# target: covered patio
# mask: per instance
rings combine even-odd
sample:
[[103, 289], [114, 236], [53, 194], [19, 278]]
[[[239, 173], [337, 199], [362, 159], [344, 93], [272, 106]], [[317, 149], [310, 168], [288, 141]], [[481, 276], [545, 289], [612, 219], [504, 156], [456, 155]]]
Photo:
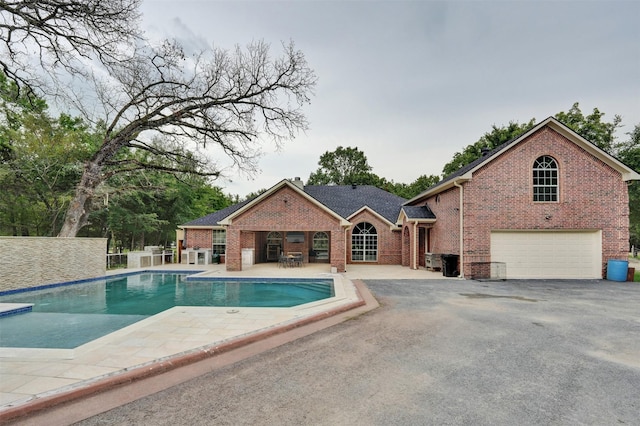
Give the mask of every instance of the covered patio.
[[302, 263], [329, 263], [330, 249], [330, 232], [324, 231], [261, 231], [255, 233], [255, 258], [254, 263], [260, 263], [279, 262], [282, 256], [300, 255]]

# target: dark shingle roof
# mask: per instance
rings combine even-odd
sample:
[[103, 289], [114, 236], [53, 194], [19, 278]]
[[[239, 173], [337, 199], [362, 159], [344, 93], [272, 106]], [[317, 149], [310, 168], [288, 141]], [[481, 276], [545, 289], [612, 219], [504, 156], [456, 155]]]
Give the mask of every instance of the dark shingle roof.
[[486, 161], [498, 152], [500, 151], [517, 140], [521, 136], [519, 136], [512, 139], [489, 151], [485, 154], [472, 162], [462, 167], [456, 171], [448, 175], [441, 181], [437, 184], [431, 187], [430, 189], [441, 185], [451, 180], [463, 175], [474, 168], [478, 165]]
[[252, 200], [252, 199], [233, 205], [225, 208], [194, 220], [186, 223], [182, 226], [188, 227], [197, 226], [218, 226], [217, 223], [241, 208]]
[[424, 205], [425, 206], [405, 206], [401, 208], [405, 213], [408, 219], [436, 219], [435, 215], [428, 206]]
[[464, 166], [452, 173], [446, 176], [440, 181], [436, 184], [428, 188], [412, 200], [412, 201], [416, 199], [421, 197], [422, 194], [444, 185], [458, 177], [462, 176], [480, 164], [488, 160], [504, 148], [518, 140], [522, 135], [520, 135], [487, 152], [483, 155], [472, 162]]
[[400, 213], [401, 205], [407, 200], [403, 198], [371, 185], [358, 185], [354, 186], [348, 185], [321, 185], [317, 186], [305, 186], [304, 191], [309, 195], [342, 217], [347, 218], [365, 206], [367, 206], [390, 222], [395, 223]]
[[[328, 185], [322, 186], [304, 186], [304, 192], [340, 216], [346, 219], [354, 213], [367, 206], [381, 216], [392, 223], [396, 222], [405, 199], [373, 186], [365, 185], [359, 186], [343, 185]], [[242, 208], [252, 200], [247, 200], [184, 224], [183, 227], [198, 226], [217, 226], [218, 222]]]

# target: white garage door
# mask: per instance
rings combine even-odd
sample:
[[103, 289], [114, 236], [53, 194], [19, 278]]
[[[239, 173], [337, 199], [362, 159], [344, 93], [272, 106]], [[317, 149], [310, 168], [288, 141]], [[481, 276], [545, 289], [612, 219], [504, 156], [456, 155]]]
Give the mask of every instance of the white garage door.
[[601, 231], [492, 231], [491, 236], [491, 262], [506, 262], [506, 272], [507, 278], [539, 278], [593, 279], [602, 278], [601, 264], [602, 260], [602, 242]]

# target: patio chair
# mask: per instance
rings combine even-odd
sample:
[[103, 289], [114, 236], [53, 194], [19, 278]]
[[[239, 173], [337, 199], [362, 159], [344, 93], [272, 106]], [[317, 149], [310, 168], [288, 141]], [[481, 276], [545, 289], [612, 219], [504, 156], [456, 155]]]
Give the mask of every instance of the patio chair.
[[281, 267], [286, 268], [288, 265], [289, 267], [289, 261], [288, 257], [281, 253], [278, 260], [278, 267]]

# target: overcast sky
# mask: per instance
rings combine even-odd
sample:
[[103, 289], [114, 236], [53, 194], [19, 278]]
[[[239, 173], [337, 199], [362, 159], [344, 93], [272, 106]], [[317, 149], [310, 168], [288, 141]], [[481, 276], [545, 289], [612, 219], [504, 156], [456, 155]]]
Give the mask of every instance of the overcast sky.
[[264, 156], [259, 162], [260, 172], [252, 179], [245, 176], [232, 176], [232, 181], [216, 181], [226, 193], [244, 195], [275, 184], [284, 178], [301, 177], [304, 182], [317, 167], [320, 156], [339, 147], [357, 147], [364, 152], [375, 174], [395, 182], [410, 183], [422, 174], [441, 174], [444, 164], [450, 161], [454, 153], [477, 140], [494, 125], [506, 125], [510, 121], [526, 122], [532, 118], [539, 121], [568, 109], [577, 101], [585, 115], [598, 108], [609, 122], [615, 114], [622, 115], [623, 134], [640, 122], [640, 1], [236, 1], [144, 0], [142, 7], [144, 28], [150, 37], [171, 36], [190, 44], [231, 48], [257, 40], [266, 40], [278, 54], [282, 42], [294, 41], [297, 48], [302, 50], [319, 79], [311, 105], [305, 108], [311, 130], [286, 143], [279, 153], [265, 139]]

